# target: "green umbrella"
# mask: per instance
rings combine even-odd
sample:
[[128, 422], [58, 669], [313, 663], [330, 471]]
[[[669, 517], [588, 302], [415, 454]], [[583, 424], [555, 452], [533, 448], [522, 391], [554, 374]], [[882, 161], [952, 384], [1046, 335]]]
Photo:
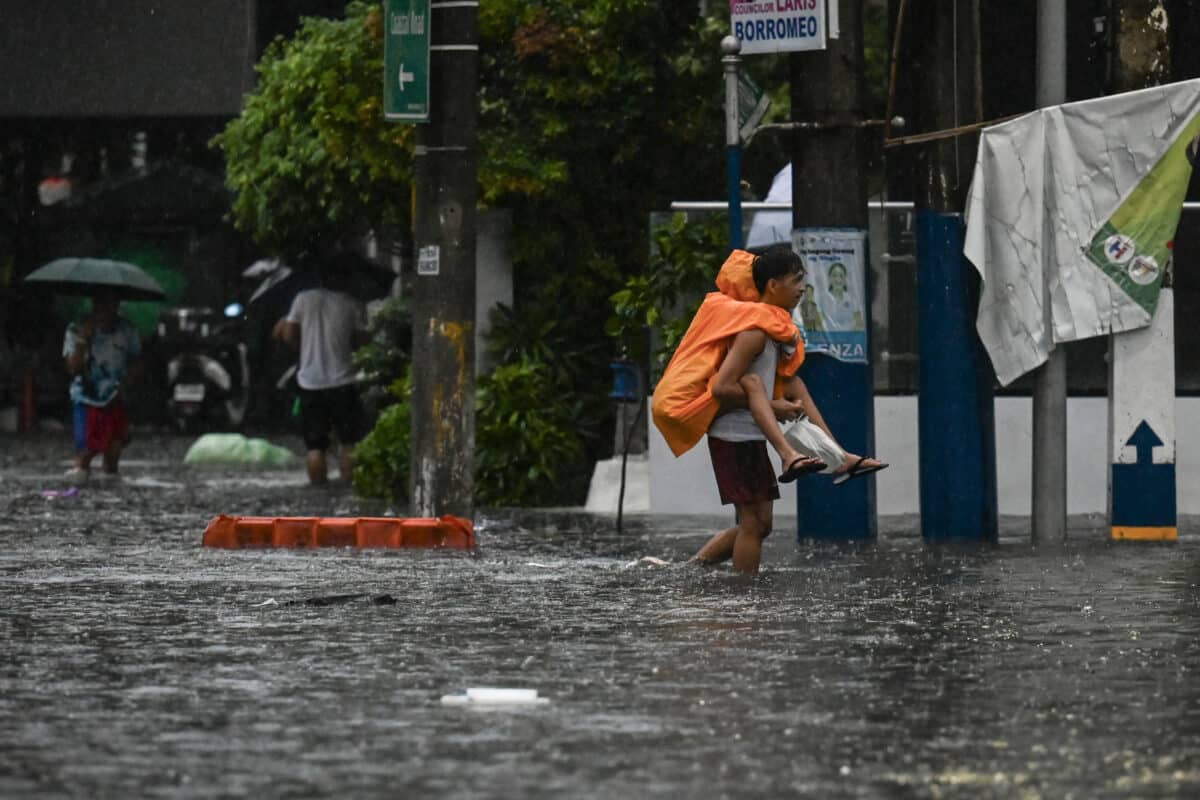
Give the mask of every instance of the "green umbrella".
[[164, 300], [167, 294], [156, 280], [134, 264], [118, 261], [93, 258], [60, 258], [42, 266], [25, 277], [24, 282], [33, 286], [46, 288], [62, 294], [90, 295], [104, 289], [115, 290], [122, 299], [135, 300]]

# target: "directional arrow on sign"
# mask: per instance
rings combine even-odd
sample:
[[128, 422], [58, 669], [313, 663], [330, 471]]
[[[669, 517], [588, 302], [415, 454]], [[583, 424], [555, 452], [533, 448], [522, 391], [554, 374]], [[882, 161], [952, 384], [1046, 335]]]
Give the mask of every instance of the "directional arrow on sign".
[[[388, 121], [417, 123], [429, 121], [430, 32], [429, 19], [431, 0], [382, 0], [387, 23], [384, 39], [384, 68], [380, 74], [383, 85], [383, 117]], [[451, 5], [474, 5], [471, 3], [451, 3]]]
[[1162, 441], [1145, 420], [1142, 420], [1126, 443], [1126, 446], [1132, 446], [1136, 448], [1137, 454], [1136, 463], [1140, 465], [1148, 465], [1153, 463], [1153, 448], [1164, 445]]
[[1125, 444], [1136, 449], [1137, 459], [1135, 464], [1117, 463], [1111, 466], [1111, 504], [1110, 520], [1114, 528], [1174, 528], [1177, 523], [1175, 464], [1171, 463], [1153, 464], [1153, 449], [1165, 444], [1143, 418]]

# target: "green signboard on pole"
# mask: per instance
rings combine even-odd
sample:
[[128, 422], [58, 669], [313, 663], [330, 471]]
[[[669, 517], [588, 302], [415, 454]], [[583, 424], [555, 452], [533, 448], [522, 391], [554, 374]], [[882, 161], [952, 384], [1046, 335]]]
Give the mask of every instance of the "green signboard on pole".
[[771, 100], [743, 69], [739, 74], [738, 110], [739, 132], [742, 142], [747, 143], [753, 136], [759, 124], [769, 108]]
[[424, 122], [429, 120], [430, 0], [385, 0], [384, 107], [385, 120]]

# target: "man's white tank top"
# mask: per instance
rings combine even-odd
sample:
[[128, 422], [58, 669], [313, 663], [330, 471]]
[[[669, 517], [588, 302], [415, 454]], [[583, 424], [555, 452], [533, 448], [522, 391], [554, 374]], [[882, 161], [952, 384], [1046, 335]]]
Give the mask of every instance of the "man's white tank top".
[[[753, 419], [751, 412], [747, 409], [735, 409], [717, 417], [708, 429], [708, 435], [717, 438], [728, 441], [750, 441], [765, 440], [765, 436]], [[758, 375], [770, 397], [773, 390], [780, 345], [776, 342], [768, 339], [762, 351], [749, 366], [748, 372]]]

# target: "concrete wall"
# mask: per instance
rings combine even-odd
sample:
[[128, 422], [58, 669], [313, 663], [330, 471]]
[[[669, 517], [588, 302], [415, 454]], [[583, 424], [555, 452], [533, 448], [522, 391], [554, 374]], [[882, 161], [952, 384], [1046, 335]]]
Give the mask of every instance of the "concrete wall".
[[[877, 475], [877, 513], [884, 515], [919, 512], [917, 398], [913, 396], [875, 398], [876, 454], [892, 466]], [[1107, 513], [1107, 398], [1071, 398], [1068, 403], [1068, 514]], [[706, 446], [703, 442], [680, 458], [673, 457], [656, 428], [650, 426], [649, 499], [651, 513], [672, 514], [722, 514]], [[1000, 514], [1029, 515], [1031, 511], [1031, 399], [1004, 397], [995, 400], [998, 502]], [[1177, 398], [1177, 506], [1179, 514], [1200, 514], [1200, 418], [1200, 397]], [[795, 493], [785, 488], [775, 508], [776, 516], [796, 516]]]

